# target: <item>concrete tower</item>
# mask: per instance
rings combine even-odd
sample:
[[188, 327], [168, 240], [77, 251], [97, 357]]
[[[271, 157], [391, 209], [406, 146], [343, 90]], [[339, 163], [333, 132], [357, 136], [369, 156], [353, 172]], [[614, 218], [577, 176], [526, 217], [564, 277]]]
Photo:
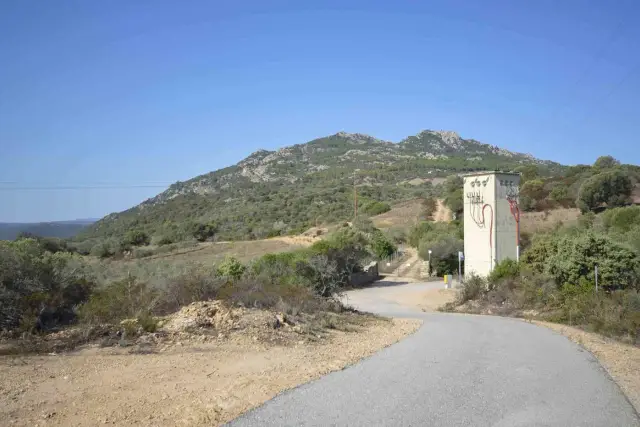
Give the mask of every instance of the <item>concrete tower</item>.
[[464, 187], [464, 235], [465, 277], [473, 273], [480, 276], [487, 276], [493, 269], [496, 263], [508, 258], [519, 260], [519, 224], [518, 191], [520, 180], [520, 174], [505, 172], [479, 172], [463, 175]]

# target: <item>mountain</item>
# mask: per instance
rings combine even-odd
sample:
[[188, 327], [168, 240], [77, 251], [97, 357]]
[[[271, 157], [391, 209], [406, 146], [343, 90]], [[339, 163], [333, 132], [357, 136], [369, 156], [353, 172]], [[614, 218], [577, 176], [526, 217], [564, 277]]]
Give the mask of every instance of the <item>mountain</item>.
[[459, 172], [491, 169], [510, 170], [521, 165], [536, 164], [543, 173], [552, 174], [562, 171], [563, 165], [537, 159], [529, 154], [517, 153], [471, 139], [463, 139], [455, 132], [426, 130], [397, 143], [381, 140], [368, 135], [343, 132], [273, 151], [259, 150], [235, 165], [171, 185], [167, 190], [129, 210], [108, 215], [80, 234], [83, 239], [119, 236], [131, 229], [140, 229], [157, 236], [180, 235], [187, 221], [216, 222], [220, 239], [237, 239], [256, 238], [300, 231], [319, 221], [333, 222], [350, 218], [353, 214], [353, 184], [357, 186], [360, 212], [377, 211], [383, 202], [393, 202], [433, 194], [439, 190], [432, 179]]
[[74, 236], [89, 225], [95, 222], [95, 219], [79, 219], [77, 220], [50, 222], [32, 223], [0, 223], [0, 240], [13, 240], [21, 233], [29, 233], [44, 237], [48, 237], [69, 238]]

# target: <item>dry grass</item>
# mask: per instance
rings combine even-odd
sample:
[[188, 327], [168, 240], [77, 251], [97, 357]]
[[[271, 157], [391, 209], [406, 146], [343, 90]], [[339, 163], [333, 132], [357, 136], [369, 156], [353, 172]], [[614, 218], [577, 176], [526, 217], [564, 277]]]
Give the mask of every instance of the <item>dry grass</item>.
[[567, 209], [558, 209], [542, 212], [530, 212], [522, 213], [521, 218], [521, 231], [527, 233], [533, 234], [535, 233], [551, 231], [560, 224], [566, 225], [576, 223], [578, 218], [580, 215], [580, 210], [573, 208]]
[[419, 221], [421, 212], [424, 210], [421, 199], [414, 199], [392, 206], [390, 211], [384, 213], [373, 217], [371, 219], [376, 227], [383, 229], [393, 227], [405, 227], [409, 228]]
[[[412, 199], [393, 206], [390, 211], [384, 213], [371, 218], [375, 226], [381, 229], [387, 229], [392, 227], [409, 228], [420, 221], [425, 209], [422, 203], [423, 199]], [[433, 216], [434, 221], [439, 222], [446, 222], [450, 221], [452, 216], [450, 210], [444, 205], [442, 200], [437, 200], [437, 208]]]
[[297, 249], [302, 247], [309, 246], [312, 242], [302, 237], [298, 239], [291, 237], [278, 237], [278, 238], [250, 241], [222, 242], [214, 242], [202, 243], [192, 248], [185, 249], [149, 257], [142, 259], [146, 260], [162, 259], [169, 262], [174, 261], [190, 261], [211, 264], [217, 263], [223, 260], [227, 256], [232, 256], [243, 262], [247, 262], [268, 253], [277, 253]]

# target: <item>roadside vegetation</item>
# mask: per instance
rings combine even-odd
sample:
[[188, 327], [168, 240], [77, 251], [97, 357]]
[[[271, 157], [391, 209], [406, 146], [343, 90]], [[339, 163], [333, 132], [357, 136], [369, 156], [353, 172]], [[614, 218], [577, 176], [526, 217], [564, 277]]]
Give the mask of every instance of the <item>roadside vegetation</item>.
[[[155, 332], [157, 317], [176, 312], [182, 307], [198, 301], [220, 300], [230, 305], [278, 310], [290, 315], [342, 312], [345, 308], [333, 297], [350, 284], [351, 275], [363, 271], [366, 264], [396, 251], [395, 244], [369, 222], [363, 219], [353, 226], [345, 226], [307, 248], [263, 256], [245, 264], [231, 256], [216, 264], [186, 263], [166, 267], [157, 271], [129, 270], [123, 275], [105, 275], [95, 258], [84, 256], [57, 239], [42, 239], [25, 236], [12, 242], [0, 241], [0, 331], [6, 336], [15, 337], [50, 333], [70, 325], [97, 326], [112, 325], [115, 330], [121, 328], [121, 322], [130, 318], [138, 331]], [[137, 233], [127, 234], [128, 243], [143, 245], [149, 240]], [[87, 340], [92, 338], [88, 332], [83, 337]], [[158, 268], [164, 263], [150, 264]]]
[[[610, 209], [599, 215], [587, 214], [582, 216], [578, 224], [570, 226], [561, 226], [552, 232], [536, 235], [518, 263], [513, 260], [506, 260], [498, 264], [487, 280], [477, 277], [468, 278], [462, 288], [456, 303], [448, 305], [445, 309], [459, 311], [517, 316], [573, 325], [640, 346], [640, 205]], [[598, 273], [598, 289], [596, 292], [596, 266]]]

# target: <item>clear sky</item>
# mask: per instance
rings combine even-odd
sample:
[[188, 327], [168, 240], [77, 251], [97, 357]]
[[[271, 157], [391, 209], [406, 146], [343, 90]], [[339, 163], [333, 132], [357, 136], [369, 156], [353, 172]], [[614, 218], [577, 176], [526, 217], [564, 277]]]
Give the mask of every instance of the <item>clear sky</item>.
[[0, 1], [0, 221], [38, 221], [98, 217], [131, 207], [173, 183], [235, 163], [259, 148], [273, 149], [341, 131], [360, 132], [396, 142], [425, 128], [455, 130], [465, 137], [568, 164], [591, 163], [600, 154], [611, 154], [627, 163], [640, 163], [640, 1], [541, 0], [317, 1], [114, 0], [102, 1]]

